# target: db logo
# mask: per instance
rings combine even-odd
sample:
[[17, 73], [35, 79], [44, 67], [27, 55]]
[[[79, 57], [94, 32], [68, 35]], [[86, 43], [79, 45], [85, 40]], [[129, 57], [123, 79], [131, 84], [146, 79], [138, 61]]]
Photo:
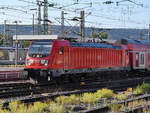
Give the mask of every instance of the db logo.
[[40, 62], [40, 60], [35, 60], [35, 63], [39, 64]]
[[60, 59], [59, 61], [58, 59], [57, 64], [59, 64], [63, 63]]
[[101, 60], [101, 56], [96, 57], [99, 59], [97, 60]]

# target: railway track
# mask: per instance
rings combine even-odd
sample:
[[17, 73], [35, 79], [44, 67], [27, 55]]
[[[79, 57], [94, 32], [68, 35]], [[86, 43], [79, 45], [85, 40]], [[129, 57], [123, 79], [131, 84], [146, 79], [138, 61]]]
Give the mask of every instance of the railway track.
[[103, 88], [107, 88], [112, 89], [117, 88], [118, 91], [124, 90], [128, 87], [133, 87], [139, 84], [142, 84], [144, 80], [145, 81], [148, 82], [150, 79], [150, 78], [144, 78], [140, 77], [142, 78], [123, 79], [123, 80], [110, 81], [90, 82], [91, 83], [83, 82], [73, 83], [59, 84], [59, 85], [54, 82], [47, 83], [34, 85], [35, 84], [31, 84], [29, 81], [25, 82], [24, 81], [22, 82], [7, 84], [1, 84], [0, 87], [0, 99], [16, 97], [22, 96], [26, 96], [35, 94], [50, 93], [56, 92], [69, 91], [88, 89], [93, 89], [97, 90]]
[[[91, 76], [90, 79], [78, 79], [74, 81], [62, 80], [60, 81], [64, 81], [59, 83], [56, 81], [52, 81], [48, 83], [38, 84], [34, 85], [29, 82], [31, 81], [11, 82], [0, 82], [0, 99], [6, 98], [10, 98], [20, 96], [27, 96], [33, 94], [49, 93], [63, 91], [71, 91], [75, 90], [90, 89], [98, 89], [106, 87], [111, 89], [111, 88], [115, 86], [116, 87], [120, 87], [120, 91], [124, 86], [128, 85], [128, 87], [133, 86], [139, 84], [140, 84], [144, 81], [150, 81], [150, 78], [146, 77], [148, 78], [139, 77], [135, 78], [129, 78], [131, 79], [126, 78], [115, 81], [117, 80], [114, 80], [112, 81], [108, 79], [110, 81], [98, 79], [91, 79]], [[8, 71], [3, 69], [3, 70], [0, 71], [0, 73], [5, 71], [5, 74], [12, 73], [10, 74], [17, 73], [23, 73], [22, 70], [10, 71], [12, 70]]]
[[145, 109], [145, 113], [150, 113], [149, 107], [150, 109], [150, 104], [146, 104], [148, 105], [140, 105], [125, 111], [119, 113], [142, 113]]
[[[54, 99], [56, 97], [63, 95], [80, 94], [87, 92], [94, 92], [100, 89], [105, 87], [106, 88], [113, 89], [115, 92], [122, 91], [126, 90], [128, 87], [134, 87], [138, 85], [143, 83], [143, 81], [149, 81], [150, 79], [150, 78], [144, 78], [146, 79], [140, 78], [135, 78], [133, 79], [119, 80], [111, 82], [112, 81], [107, 82], [103, 82], [97, 83], [99, 82], [95, 82], [88, 84], [84, 84], [84, 85], [79, 83], [78, 85], [72, 84], [66, 84], [62, 86], [63, 85], [58, 85], [53, 83], [49, 84], [45, 84], [33, 85], [34, 84], [25, 85], [21, 87], [18, 85], [21, 89], [18, 89], [16, 86], [14, 89], [8, 90], [2, 93], [0, 89], [0, 98], [4, 100], [6, 102], [4, 103], [9, 103], [9, 102], [18, 100], [27, 103], [38, 101], [40, 101], [44, 100], [48, 98], [50, 99]], [[25, 88], [27, 89], [22, 89]]]
[[[53, 81], [48, 83], [38, 84], [31, 84], [30, 81], [26, 81], [8, 82], [0, 83], [0, 99], [2, 99], [3, 100], [5, 105], [8, 105], [9, 102], [16, 101], [21, 101], [27, 103], [31, 103], [37, 101], [42, 101], [46, 99], [53, 99], [57, 97], [62, 95], [81, 94], [87, 92], [94, 92], [102, 88], [107, 88], [112, 89], [116, 92], [125, 90], [129, 87], [134, 87], [138, 85], [138, 84], [142, 84], [144, 82], [150, 82], [150, 77], [135, 77], [131, 78], [126, 78], [118, 80], [113, 81], [109, 80], [110, 81], [97, 80], [93, 80], [93, 81], [88, 79], [86, 80], [81, 80], [77, 82], [71, 82], [65, 81], [61, 83], [57, 83], [57, 81]], [[92, 111], [85, 111], [85, 113], [87, 112], [92, 113]]]
[[[47, 93], [57, 92], [66, 91], [80, 90], [85, 89], [99, 89], [105, 87], [112, 88], [112, 86], [123, 88], [127, 81], [128, 82], [128, 86], [131, 85], [133, 85], [133, 83], [139, 83], [141, 79], [137, 78], [139, 79], [131, 80], [122, 80], [114, 82], [98, 82], [86, 83], [80, 82], [75, 84], [73, 83], [63, 84], [59, 84], [59, 85], [53, 82], [52, 83], [40, 84], [35, 85], [31, 84], [28, 82], [22, 82], [7, 84], [3, 85], [5, 84], [0, 85], [0, 97], [1, 99], [14, 97], [25, 96], [36, 94]], [[132, 82], [129, 82], [130, 81]]]
[[[109, 107], [111, 104], [115, 104], [114, 103], [110, 103], [110, 104], [105, 105], [107, 106], [97, 105], [100, 107], [93, 108], [89, 110], [85, 110], [78, 112], [81, 113], [107, 113], [111, 112]], [[117, 104], [122, 104], [127, 105], [131, 102], [135, 101], [139, 100], [137, 101], [144, 100], [149, 100], [150, 98], [150, 94], [146, 94], [144, 95], [136, 96], [135, 98], [131, 98], [124, 101], [118, 101]], [[146, 106], [143, 105], [139, 105], [141, 106], [136, 106], [129, 109], [126, 108], [122, 110], [117, 112], [118, 113], [137, 113], [137, 111], [142, 109]], [[148, 104], [147, 106], [149, 106]]]
[[23, 69], [24, 68], [19, 68], [15, 67], [17, 68], [13, 67], [8, 67], [10, 68], [0, 68], [0, 82], [9, 81], [13, 81], [24, 80], [26, 77], [26, 75]]

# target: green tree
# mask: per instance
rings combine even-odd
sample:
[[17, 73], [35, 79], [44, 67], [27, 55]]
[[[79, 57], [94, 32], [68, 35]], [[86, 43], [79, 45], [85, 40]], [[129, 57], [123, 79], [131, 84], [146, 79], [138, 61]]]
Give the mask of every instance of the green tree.
[[[12, 36], [8, 35], [7, 37], [6, 44], [8, 46], [12, 46], [13, 39]], [[3, 35], [4, 34], [0, 34], [0, 46], [2, 46], [4, 42]]]
[[98, 36], [96, 32], [95, 33], [95, 28], [92, 27], [91, 30], [91, 32], [88, 37], [91, 38], [97, 38]]
[[95, 29], [93, 28], [91, 28], [91, 32], [88, 37], [90, 38], [94, 38], [107, 39], [108, 37], [108, 36], [107, 32], [97, 32], [99, 33], [95, 32]]
[[107, 39], [108, 37], [108, 36], [107, 32], [100, 32], [98, 36], [100, 37], [98, 38]]
[[95, 33], [92, 33], [87, 37], [92, 38], [97, 38], [99, 36]]
[[29, 47], [31, 41], [24, 41], [23, 43], [24, 47]]
[[0, 34], [0, 45], [4, 44], [3, 43], [3, 38], [2, 40], [3, 36], [4, 35]]

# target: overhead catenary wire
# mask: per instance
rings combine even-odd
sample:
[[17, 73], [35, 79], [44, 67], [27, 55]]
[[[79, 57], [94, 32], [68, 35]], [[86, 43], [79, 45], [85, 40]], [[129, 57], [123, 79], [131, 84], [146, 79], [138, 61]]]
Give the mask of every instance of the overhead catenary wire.
[[[95, 10], [95, 4], [97, 6], [99, 5], [99, 7], [97, 7], [96, 8], [99, 8], [96, 10], [100, 10], [100, 8], [103, 8], [103, 1], [105, 0], [101, 1], [95, 0], [96, 1], [86, 0], [82, 1], [84, 0], [79, 0], [78, 2], [73, 0], [66, 2], [66, 3], [62, 1], [61, 4], [58, 0], [58, 2], [53, 0], [51, 3], [57, 4], [54, 7], [49, 9], [49, 11], [58, 11], [58, 12], [62, 10], [67, 11], [65, 12], [70, 12], [71, 15], [78, 14], [79, 14], [81, 9], [85, 8], [85, 13], [87, 12], [86, 9], [92, 11], [92, 15], [86, 18], [91, 22], [93, 21], [89, 20], [91, 17], [95, 17], [98, 18], [97, 23], [102, 23], [101, 25], [103, 24], [104, 26], [105, 22], [101, 22], [98, 20], [102, 20], [100, 18], [108, 20], [112, 21], [121, 22], [123, 23], [121, 24], [127, 23], [125, 24], [132, 23], [138, 25], [139, 23], [142, 27], [142, 23], [145, 27], [146, 24], [141, 21], [135, 20], [129, 20], [125, 18], [127, 17], [125, 17], [123, 22], [123, 18], [122, 20], [121, 16], [123, 17], [122, 15], [118, 15], [119, 17], [118, 18], [114, 16], [115, 17], [109, 16], [111, 15], [107, 16], [107, 14], [105, 14], [101, 15], [101, 11], [100, 14], [97, 12], [93, 10]], [[24, 9], [29, 10], [30, 8], [30, 6], [35, 6], [37, 5], [37, 1], [35, 0], [19, 0], [17, 1], [23, 2], [27, 4], [28, 4], [26, 8]], [[112, 6], [112, 7], [111, 11], [113, 9], [114, 11], [111, 12], [118, 11], [117, 10], [121, 12], [121, 9], [117, 8], [119, 9], [115, 10], [116, 7], [117, 6]], [[29, 20], [30, 18], [29, 19], [27, 18], [22, 19], [25, 20], [24, 22]], [[30, 11], [28, 11], [27, 15], [29, 15]], [[92, 7], [90, 7], [90, 4], [92, 4]], [[88, 22], [87, 24], [85, 23], [86, 27], [88, 24]], [[53, 17], [49, 16], [50, 19]], [[121, 7], [123, 6], [120, 6], [121, 4], [118, 5]], [[127, 25], [125, 26], [129, 26], [131, 25]], [[131, 0], [129, 0], [130, 3]], [[100, 24], [97, 25], [100, 26]], [[115, 0], [118, 1], [120, 0]], [[42, 1], [44, 0], [40, 0]], [[143, 6], [145, 6], [144, 4]], [[125, 15], [127, 15], [126, 13]], [[25, 15], [24, 17], [26, 17]], [[57, 17], [56, 15], [55, 17]], [[87, 22], [89, 21], [85, 21]], [[52, 9], [54, 10], [51, 10]], [[15, 16], [14, 17], [15, 19]]]

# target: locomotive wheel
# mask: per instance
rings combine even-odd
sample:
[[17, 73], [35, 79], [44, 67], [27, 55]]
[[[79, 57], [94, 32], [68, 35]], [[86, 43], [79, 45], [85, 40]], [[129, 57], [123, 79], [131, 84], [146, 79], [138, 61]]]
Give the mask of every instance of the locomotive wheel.
[[28, 79], [29, 79], [31, 83], [36, 84], [39, 82], [37, 76], [38, 76], [38, 72], [37, 71], [29, 70], [28, 71]]
[[38, 84], [38, 81], [37, 80], [30, 77], [29, 80], [30, 78], [30, 82], [34, 84]]

